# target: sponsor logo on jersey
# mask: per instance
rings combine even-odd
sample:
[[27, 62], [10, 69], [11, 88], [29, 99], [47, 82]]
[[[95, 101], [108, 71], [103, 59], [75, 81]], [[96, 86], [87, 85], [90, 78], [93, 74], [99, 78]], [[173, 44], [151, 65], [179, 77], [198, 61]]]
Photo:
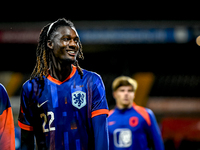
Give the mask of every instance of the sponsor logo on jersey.
[[132, 133], [130, 129], [126, 128], [121, 128], [119, 129], [115, 129], [113, 134], [114, 138], [114, 145], [117, 147], [122, 148], [126, 148], [131, 146], [132, 144]]
[[48, 100], [44, 101], [44, 102], [40, 104], [38, 102], [37, 107], [39, 108], [47, 102], [49, 101]]
[[75, 91], [77, 92], [73, 92], [72, 95], [72, 105], [77, 108], [80, 109], [86, 105], [86, 93], [82, 91]]

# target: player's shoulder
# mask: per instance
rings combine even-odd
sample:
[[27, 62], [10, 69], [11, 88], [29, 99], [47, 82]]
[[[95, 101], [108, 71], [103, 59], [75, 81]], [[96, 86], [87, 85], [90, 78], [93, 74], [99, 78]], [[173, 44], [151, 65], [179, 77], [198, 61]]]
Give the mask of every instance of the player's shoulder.
[[6, 92], [6, 90], [4, 86], [0, 83], [0, 91], [2, 92]]
[[97, 73], [92, 71], [90, 71], [83, 69], [83, 71], [84, 77], [88, 78], [88, 77], [96, 80], [97, 79], [102, 80], [101, 76]]
[[33, 79], [29, 79], [24, 83], [22, 87], [23, 89], [24, 90], [28, 92], [30, 92], [33, 88], [34, 84], [38, 84], [39, 82], [39, 78], [35, 78]]
[[133, 107], [139, 111], [143, 113], [144, 112], [145, 112], [149, 115], [151, 116], [154, 115], [153, 111], [150, 109], [146, 107], [141, 106], [134, 104], [133, 103]]
[[4, 99], [5, 100], [6, 99], [7, 101], [8, 95], [5, 87], [0, 83], [0, 96], [1, 98], [0, 99]]
[[99, 77], [101, 76], [97, 73], [92, 71], [89, 71], [85, 69], [83, 69], [83, 73], [87, 76], [95, 76]]
[[1, 105], [0, 103], [1, 109], [0, 108], [0, 113], [1, 115], [3, 111], [9, 107], [11, 107], [8, 95], [6, 90], [4, 86], [0, 83], [0, 101]]
[[32, 80], [30, 79], [26, 81], [25, 81], [23, 85], [22, 84], [23, 89], [26, 89], [31, 86], [32, 88]]
[[154, 115], [153, 111], [151, 109], [144, 107], [146, 111], [150, 116]]
[[133, 107], [136, 111], [136, 112], [142, 116], [144, 118], [148, 125], [151, 125], [151, 120], [154, 115], [152, 110], [148, 108], [137, 105], [136, 105], [134, 102]]

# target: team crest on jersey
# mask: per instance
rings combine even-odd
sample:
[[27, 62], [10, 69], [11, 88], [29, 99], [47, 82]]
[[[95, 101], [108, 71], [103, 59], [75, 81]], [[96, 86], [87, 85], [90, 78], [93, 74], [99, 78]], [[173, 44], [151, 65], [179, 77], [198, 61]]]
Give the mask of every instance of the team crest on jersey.
[[86, 93], [82, 91], [75, 91], [77, 92], [73, 92], [72, 95], [72, 105], [77, 108], [80, 109], [86, 105]]

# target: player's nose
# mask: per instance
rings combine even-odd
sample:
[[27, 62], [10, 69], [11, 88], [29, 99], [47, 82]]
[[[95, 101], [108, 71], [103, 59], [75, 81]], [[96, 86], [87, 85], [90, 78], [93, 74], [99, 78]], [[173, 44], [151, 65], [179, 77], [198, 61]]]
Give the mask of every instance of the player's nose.
[[69, 43], [69, 48], [74, 49], [76, 49], [78, 45], [77, 44], [72, 38]]

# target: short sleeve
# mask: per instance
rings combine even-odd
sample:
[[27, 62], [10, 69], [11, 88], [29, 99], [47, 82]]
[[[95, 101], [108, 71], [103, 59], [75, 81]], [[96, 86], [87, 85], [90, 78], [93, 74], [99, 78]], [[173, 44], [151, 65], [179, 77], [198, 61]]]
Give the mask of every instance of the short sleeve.
[[14, 150], [15, 148], [15, 141], [14, 124], [12, 110], [9, 98], [7, 93], [6, 90], [2, 84], [0, 84], [0, 149], [5, 149]]
[[109, 112], [107, 103], [105, 91], [105, 87], [101, 78], [99, 75], [95, 74], [94, 78], [93, 79], [93, 84], [94, 82], [93, 86], [92, 91], [93, 89], [92, 93], [93, 97], [92, 98], [92, 118], [99, 115], [103, 114], [107, 114], [107, 116]]
[[30, 94], [28, 93], [30, 93], [31, 83], [27, 81], [23, 86], [21, 96], [20, 106], [20, 110], [18, 120], [18, 124], [20, 128], [28, 131], [33, 131], [33, 126], [31, 124], [32, 116], [29, 109], [28, 105], [29, 97]]
[[11, 107], [11, 106], [8, 95], [7, 94], [6, 90], [2, 84], [0, 84], [0, 102], [1, 100], [0, 105], [0, 114], [2, 114], [4, 110], [5, 110], [10, 107]]

